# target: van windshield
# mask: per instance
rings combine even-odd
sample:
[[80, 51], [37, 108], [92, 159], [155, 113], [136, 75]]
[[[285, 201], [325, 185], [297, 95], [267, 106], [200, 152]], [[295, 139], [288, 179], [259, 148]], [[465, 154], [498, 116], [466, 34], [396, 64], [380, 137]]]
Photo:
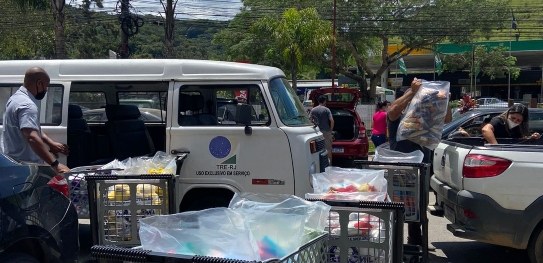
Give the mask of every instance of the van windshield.
[[304, 110], [303, 106], [296, 93], [287, 80], [283, 78], [275, 78], [270, 81], [269, 89], [276, 109], [280, 118], [281, 122], [288, 126], [307, 126], [312, 124], [308, 116]]

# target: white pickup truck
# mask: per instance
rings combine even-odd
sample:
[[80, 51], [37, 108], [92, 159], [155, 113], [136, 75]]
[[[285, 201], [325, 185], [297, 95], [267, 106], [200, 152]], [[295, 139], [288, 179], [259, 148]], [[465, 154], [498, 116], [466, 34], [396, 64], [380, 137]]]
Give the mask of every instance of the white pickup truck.
[[455, 138], [448, 140], [443, 140], [434, 151], [433, 162], [433, 173], [430, 184], [437, 194], [437, 203], [433, 215], [443, 215], [452, 223], [447, 225], [447, 229], [458, 237], [519, 249], [526, 249], [532, 263], [543, 263], [543, 146], [541, 141], [526, 141], [510, 139], [497, 140], [501, 144], [493, 145], [485, 145], [483, 138]]

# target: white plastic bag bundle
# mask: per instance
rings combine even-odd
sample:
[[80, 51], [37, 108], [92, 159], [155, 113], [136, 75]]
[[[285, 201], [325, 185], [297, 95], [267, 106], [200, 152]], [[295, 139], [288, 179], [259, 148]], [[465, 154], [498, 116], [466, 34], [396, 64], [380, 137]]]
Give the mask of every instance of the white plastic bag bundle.
[[447, 110], [450, 86], [450, 82], [444, 81], [428, 81], [422, 80], [422, 85], [411, 101], [398, 127], [397, 141], [405, 140], [409, 140], [431, 150], [435, 149], [441, 139], [442, 131]]
[[387, 194], [387, 182], [384, 176], [384, 170], [366, 169], [354, 169], [334, 167], [327, 167], [324, 173], [317, 173], [312, 175], [312, 184], [314, 189], [314, 193], [307, 193], [305, 197], [311, 199], [342, 200], [346, 201], [353, 200], [380, 201], [385, 201]]
[[151, 251], [189, 255], [203, 255], [213, 257], [236, 259], [249, 261], [256, 260], [261, 260], [257, 248], [250, 232], [245, 223], [245, 216], [231, 209], [225, 208], [212, 208], [212, 209], [168, 215], [154, 216], [140, 219], [140, 238], [143, 249], [153, 250]]
[[405, 153], [396, 151], [390, 149], [390, 144], [387, 142], [376, 147], [374, 156], [373, 161], [381, 162], [400, 163], [422, 163], [424, 156], [423, 152], [419, 150], [414, 151], [409, 153]]

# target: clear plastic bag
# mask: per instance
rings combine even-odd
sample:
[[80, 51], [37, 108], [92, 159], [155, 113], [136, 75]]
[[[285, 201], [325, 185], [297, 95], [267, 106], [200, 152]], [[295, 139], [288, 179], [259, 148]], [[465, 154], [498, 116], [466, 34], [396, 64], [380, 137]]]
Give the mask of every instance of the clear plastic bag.
[[150, 157], [144, 156], [136, 157], [132, 158], [130, 157], [124, 160], [120, 161], [116, 159], [109, 163], [101, 167], [100, 169], [121, 169], [118, 171], [112, 171], [113, 174], [175, 174], [176, 170], [176, 161], [174, 155], [170, 155], [164, 152], [157, 151], [154, 156]]
[[212, 257], [227, 258], [251, 261], [256, 260], [261, 260], [250, 230], [246, 227], [245, 220], [245, 216], [231, 209], [225, 208], [213, 208], [200, 211], [186, 212], [177, 214], [154, 216], [140, 219], [140, 229], [139, 231], [142, 248], [158, 252], [160, 252], [189, 255], [203, 255]]
[[316, 199], [337, 200], [356, 200], [379, 201], [385, 201], [387, 194], [387, 182], [384, 176], [384, 170], [366, 169], [354, 169], [334, 167], [327, 167], [324, 173], [317, 173], [312, 175], [312, 181], [314, 192], [306, 194], [306, 198]]
[[398, 127], [397, 141], [406, 140], [412, 141], [431, 150], [435, 149], [441, 139], [442, 131], [447, 110], [450, 86], [450, 82], [444, 81], [427, 81], [423, 80], [422, 85], [411, 101]]
[[405, 153], [397, 151], [391, 150], [389, 143], [385, 143], [376, 147], [374, 156], [373, 161], [381, 162], [400, 163], [422, 163], [424, 156], [423, 152], [419, 150], [414, 151], [409, 153]]
[[260, 193], [236, 193], [232, 199], [228, 207], [244, 215], [246, 225], [250, 230], [256, 243], [262, 260], [273, 258], [281, 258], [297, 250], [300, 246], [324, 231], [329, 213], [331, 207], [321, 202], [310, 202], [292, 195], [283, 195]]

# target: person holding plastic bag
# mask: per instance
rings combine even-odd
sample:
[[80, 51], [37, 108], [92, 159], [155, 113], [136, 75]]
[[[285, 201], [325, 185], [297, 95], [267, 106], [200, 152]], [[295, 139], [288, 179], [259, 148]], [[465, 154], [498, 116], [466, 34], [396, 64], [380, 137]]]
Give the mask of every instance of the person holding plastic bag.
[[[410, 153], [419, 150], [424, 153], [423, 162], [430, 163], [432, 155], [431, 149], [409, 139], [398, 140], [398, 132], [401, 122], [406, 116], [406, 110], [412, 102], [415, 103], [414, 98], [420, 90], [423, 84], [422, 80], [414, 78], [409, 88], [405, 89], [401, 89], [396, 92], [396, 100], [389, 106], [387, 114], [387, 124], [389, 133], [390, 149], [404, 153]], [[417, 245], [422, 245], [422, 236], [421, 223], [417, 222], [410, 222], [408, 225], [408, 244]], [[447, 107], [448, 91], [446, 91], [446, 94], [434, 94], [442, 97], [436, 98], [445, 100], [445, 107]], [[442, 117], [441, 126], [445, 120], [447, 108]], [[429, 246], [428, 250], [434, 250], [435, 248]], [[434, 116], [423, 116], [426, 117], [436, 117]]]

